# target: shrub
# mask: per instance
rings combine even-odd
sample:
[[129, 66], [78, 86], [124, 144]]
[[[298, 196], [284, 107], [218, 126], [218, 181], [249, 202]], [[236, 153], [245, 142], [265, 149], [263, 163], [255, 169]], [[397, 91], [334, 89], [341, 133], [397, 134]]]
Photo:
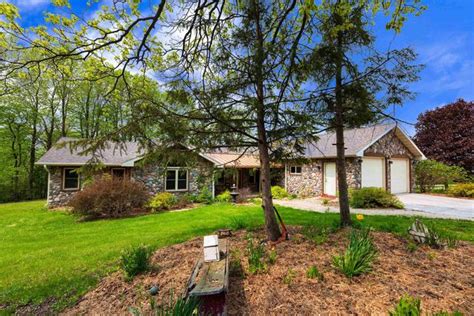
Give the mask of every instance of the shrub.
[[462, 168], [457, 166], [450, 166], [434, 160], [423, 160], [418, 162], [415, 166], [415, 180], [419, 187], [421, 192], [429, 192], [433, 189], [435, 185], [439, 184], [443, 184], [445, 186], [445, 190], [447, 189], [449, 184], [453, 183], [455, 181], [461, 181], [466, 179], [467, 177], [466, 171]]
[[[187, 297], [189, 298], [178, 297], [175, 301], [173, 293], [171, 290], [168, 302], [165, 302], [161, 305], [156, 304], [156, 300], [151, 300], [151, 308], [152, 312], [151, 315], [164, 316], [189, 316], [198, 315], [199, 305], [200, 307], [200, 301], [198, 297]], [[149, 315], [150, 313], [141, 314], [141, 311], [135, 308], [130, 308], [131, 313], [136, 316], [145, 315]]]
[[150, 248], [142, 245], [136, 247], [132, 247], [122, 252], [121, 259], [121, 267], [124, 271], [127, 277], [130, 278], [150, 269], [150, 259], [152, 252]]
[[418, 249], [418, 245], [417, 244], [413, 242], [409, 242], [407, 245], [407, 250], [412, 253], [416, 251]]
[[90, 218], [114, 218], [129, 215], [135, 210], [143, 208], [149, 197], [146, 189], [143, 184], [133, 181], [125, 179], [119, 180], [108, 177], [103, 177], [96, 180], [87, 186], [81, 191], [77, 192], [69, 204], [72, 208], [72, 212]]
[[191, 203], [192, 203], [192, 199], [191, 195], [186, 193], [186, 194], [179, 195], [177, 198], [176, 204], [174, 206], [175, 209], [185, 208], [186, 207]]
[[400, 209], [404, 207], [403, 203], [395, 196], [381, 188], [369, 187], [355, 190], [351, 190], [350, 203], [352, 207], [357, 208], [391, 208], [391, 207]]
[[463, 316], [463, 314], [461, 312], [457, 311], [451, 312], [443, 311], [439, 311], [434, 313], [433, 312], [432, 316]]
[[268, 257], [268, 262], [270, 265], [274, 265], [276, 263], [277, 257], [277, 253], [275, 249], [273, 249], [269, 252]]
[[290, 268], [289, 270], [288, 268], [287, 274], [284, 276], [283, 281], [284, 284], [291, 285], [296, 274], [294, 270]]
[[314, 266], [309, 267], [306, 273], [307, 277], [310, 279], [318, 278], [321, 282], [324, 278], [323, 274], [319, 271], [317, 267], [313, 265]]
[[403, 296], [395, 307], [395, 309], [389, 312], [389, 316], [417, 316], [421, 315], [421, 304], [420, 299], [411, 297], [412, 296], [406, 295], [404, 296]]
[[162, 192], [157, 194], [149, 201], [148, 205], [153, 211], [157, 211], [168, 210], [175, 206], [177, 204], [178, 200], [174, 194], [167, 192]]
[[265, 250], [264, 245], [257, 242], [249, 235], [247, 243], [247, 250], [248, 256], [249, 270], [250, 274], [255, 274], [267, 271], [267, 266], [264, 259], [265, 257]]
[[332, 233], [336, 231], [337, 230], [332, 227], [320, 227], [316, 225], [312, 224], [304, 226], [301, 232], [305, 237], [307, 239], [313, 241], [316, 245], [322, 244], [326, 241], [330, 233]]
[[333, 265], [336, 267], [348, 277], [352, 277], [371, 271], [372, 267], [372, 263], [376, 257], [377, 251], [370, 235], [370, 230], [366, 229], [360, 231], [354, 230], [351, 232], [349, 245], [344, 254], [333, 257]]
[[213, 200], [212, 194], [207, 186], [203, 188], [202, 188], [199, 194], [195, 196], [194, 201], [198, 203], [212, 204]]
[[451, 195], [458, 197], [465, 197], [474, 198], [474, 183], [459, 183], [461, 184], [456, 184], [448, 188], [448, 194]]
[[271, 189], [271, 193], [273, 198], [276, 199], [283, 199], [288, 197], [289, 195], [288, 193], [283, 187], [279, 186], [272, 186]]
[[239, 230], [247, 228], [249, 226], [246, 220], [242, 217], [231, 217], [230, 220], [230, 227], [234, 230]]
[[215, 199], [217, 202], [225, 202], [223, 203], [231, 202], [232, 198], [229, 190], [227, 190], [222, 193], [218, 195], [217, 196]]

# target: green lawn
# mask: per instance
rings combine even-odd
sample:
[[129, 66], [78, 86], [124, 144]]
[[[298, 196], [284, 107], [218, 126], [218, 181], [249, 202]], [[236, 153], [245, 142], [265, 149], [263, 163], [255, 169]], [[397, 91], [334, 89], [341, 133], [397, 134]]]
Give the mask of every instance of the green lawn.
[[[233, 217], [240, 217], [252, 225], [260, 225], [264, 222], [260, 206], [237, 206], [216, 204], [202, 207], [189, 211], [157, 214], [117, 220], [103, 220], [91, 222], [78, 222], [76, 218], [64, 212], [46, 211], [44, 200], [20, 203], [0, 204], [0, 305], [13, 307], [17, 305], [29, 303], [38, 304], [48, 298], [53, 297], [57, 300], [56, 309], [73, 302], [88, 289], [94, 286], [101, 277], [117, 268], [118, 260], [121, 250], [131, 245], [143, 243], [157, 248], [187, 240], [192, 237], [204, 235], [229, 225]], [[311, 223], [329, 224], [338, 218], [338, 214], [312, 213], [280, 207], [282, 216], [287, 224], [296, 225]], [[365, 222], [377, 229], [404, 233], [413, 220], [405, 217], [385, 216], [365, 216]], [[455, 233], [459, 239], [474, 241], [474, 222], [449, 220], [425, 220], [443, 230]]]

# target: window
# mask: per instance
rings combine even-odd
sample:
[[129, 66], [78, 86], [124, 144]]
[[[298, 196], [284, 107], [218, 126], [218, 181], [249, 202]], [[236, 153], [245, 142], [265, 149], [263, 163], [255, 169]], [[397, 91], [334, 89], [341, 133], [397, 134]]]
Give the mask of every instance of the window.
[[290, 174], [301, 174], [302, 172], [302, 167], [300, 166], [290, 166]]
[[112, 178], [115, 180], [120, 180], [124, 179], [125, 175], [125, 169], [123, 168], [113, 168], [112, 171]]
[[185, 169], [181, 169], [177, 168], [175, 169], [168, 169], [166, 173], [166, 177], [165, 190], [168, 191], [186, 191], [188, 188], [188, 171]]
[[66, 190], [78, 190], [79, 188], [79, 176], [77, 172], [76, 172], [74, 168], [64, 168], [63, 175], [63, 189]]

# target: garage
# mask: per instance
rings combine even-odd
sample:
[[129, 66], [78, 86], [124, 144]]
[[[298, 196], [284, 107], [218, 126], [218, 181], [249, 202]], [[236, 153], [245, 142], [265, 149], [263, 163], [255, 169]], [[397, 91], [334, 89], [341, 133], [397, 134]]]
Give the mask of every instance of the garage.
[[364, 157], [362, 160], [362, 172], [361, 177], [362, 183], [362, 187], [372, 187], [383, 188], [385, 187], [384, 182], [385, 176], [385, 167], [384, 158], [374, 157]]
[[409, 192], [409, 160], [401, 158], [397, 159], [392, 158], [390, 166], [390, 183], [391, 193], [395, 194], [400, 193], [405, 193]]

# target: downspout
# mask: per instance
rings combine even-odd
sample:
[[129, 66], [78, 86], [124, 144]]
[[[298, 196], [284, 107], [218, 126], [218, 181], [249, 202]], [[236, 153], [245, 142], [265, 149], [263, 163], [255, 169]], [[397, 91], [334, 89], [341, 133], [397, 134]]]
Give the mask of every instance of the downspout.
[[48, 165], [43, 165], [44, 169], [46, 170], [48, 174], [47, 187], [47, 205], [49, 204], [50, 190], [50, 172], [47, 166]]

